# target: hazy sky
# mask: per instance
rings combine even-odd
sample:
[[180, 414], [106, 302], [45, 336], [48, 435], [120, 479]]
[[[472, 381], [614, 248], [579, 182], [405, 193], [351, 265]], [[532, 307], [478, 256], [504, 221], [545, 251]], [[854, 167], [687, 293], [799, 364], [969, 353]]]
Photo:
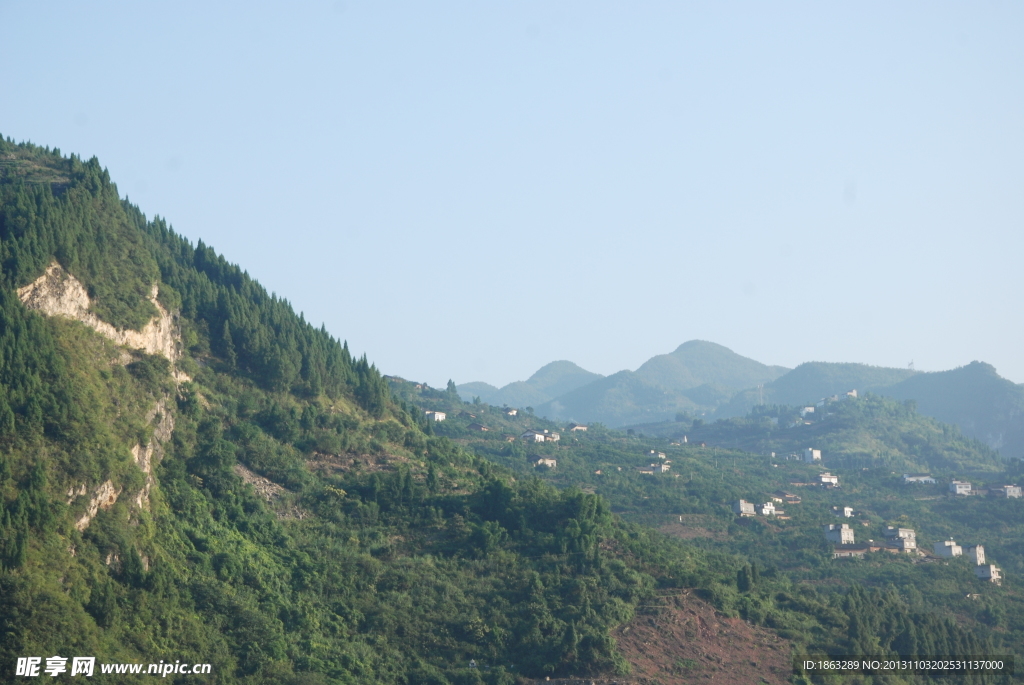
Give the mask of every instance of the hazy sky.
[[432, 383], [484, 380], [498, 385], [526, 377], [546, 362], [566, 358], [602, 374], [633, 367], [690, 339], [712, 340], [766, 363], [791, 366], [813, 359], [941, 370], [982, 359], [1016, 382], [1024, 382], [1024, 3], [701, 3], [495, 2], [126, 3], [0, 1], [0, 134], [101, 159], [123, 194], [194, 241], [200, 237], [387, 372]]

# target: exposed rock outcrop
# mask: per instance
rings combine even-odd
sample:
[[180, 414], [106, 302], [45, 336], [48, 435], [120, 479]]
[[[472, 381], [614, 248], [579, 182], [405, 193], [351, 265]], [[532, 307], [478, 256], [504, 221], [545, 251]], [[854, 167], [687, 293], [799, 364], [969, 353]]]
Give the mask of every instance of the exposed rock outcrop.
[[145, 484], [136, 497], [135, 502], [140, 509], [148, 508], [149, 496], [155, 481], [152, 471], [153, 465], [161, 460], [164, 454], [163, 443], [170, 440], [174, 427], [173, 415], [168, 409], [167, 400], [163, 399], [157, 403], [147, 416], [147, 420], [151, 423], [156, 421], [152, 440], [146, 444], [137, 444], [132, 449], [132, 453], [135, 463], [146, 476]]
[[149, 321], [141, 331], [121, 330], [101, 320], [90, 310], [91, 302], [85, 286], [54, 261], [40, 277], [30, 284], [18, 289], [18, 296], [27, 308], [38, 310], [50, 316], [58, 316], [79, 321], [116, 343], [151, 354], [160, 354], [173, 363], [180, 359], [180, 340], [176, 318], [157, 301], [158, 287], [154, 283], [149, 298], [159, 314]]
[[100, 510], [106, 510], [113, 506], [121, 492], [121, 488], [115, 489], [111, 481], [107, 480], [98, 487], [90, 501], [89, 505], [85, 514], [76, 521], [76, 527], [79, 531], [83, 531]]

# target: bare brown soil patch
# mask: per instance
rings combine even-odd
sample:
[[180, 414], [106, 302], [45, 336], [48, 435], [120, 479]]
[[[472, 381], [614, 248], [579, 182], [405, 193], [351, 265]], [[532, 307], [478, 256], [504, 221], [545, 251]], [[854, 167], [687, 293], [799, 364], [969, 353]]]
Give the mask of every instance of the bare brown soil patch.
[[628, 624], [613, 631], [619, 650], [632, 666], [632, 674], [619, 682], [656, 683], [671, 685], [690, 683], [718, 683], [728, 685], [767, 683], [773, 685], [787, 683], [791, 674], [791, 644], [768, 629], [748, 623], [742, 619], [722, 617], [705, 601], [684, 590], [684, 594], [659, 597], [653, 604], [665, 607], [646, 609], [647, 613], [639, 614]]

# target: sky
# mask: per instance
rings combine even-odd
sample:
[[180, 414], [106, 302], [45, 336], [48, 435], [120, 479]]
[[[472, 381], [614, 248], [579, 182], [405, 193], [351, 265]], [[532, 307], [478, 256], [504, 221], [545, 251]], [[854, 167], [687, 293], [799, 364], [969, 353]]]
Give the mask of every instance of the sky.
[[0, 135], [100, 159], [124, 196], [193, 241], [201, 239], [388, 373], [432, 384], [520, 381], [551, 360], [568, 359], [598, 374], [630, 369], [691, 339], [711, 340], [764, 363], [791, 366], [814, 360], [944, 370], [982, 359], [1015, 382], [1024, 383], [1024, 3], [418, 2], [161, 3], [0, 0]]

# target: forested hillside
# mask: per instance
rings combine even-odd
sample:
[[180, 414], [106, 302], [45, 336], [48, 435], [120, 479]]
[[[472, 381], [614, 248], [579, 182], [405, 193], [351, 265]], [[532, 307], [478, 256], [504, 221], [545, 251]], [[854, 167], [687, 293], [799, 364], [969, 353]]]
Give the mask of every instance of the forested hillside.
[[[600, 428], [560, 443], [528, 447], [502, 437], [527, 423], [555, 430], [558, 425], [481, 404], [462, 403], [453, 384], [444, 392], [384, 378], [365, 356], [308, 322], [209, 246], [191, 242], [122, 199], [99, 162], [0, 140], [0, 669], [10, 679], [17, 657], [95, 656], [100, 663], [208, 662], [215, 683], [504, 683], [556, 676], [628, 677], [634, 657], [613, 637], [664, 614], [666, 597], [707, 615], [755, 626], [784, 663], [787, 651], [901, 653], [925, 648], [953, 654], [1007, 653], [1020, 643], [1019, 612], [1019, 587], [1011, 574], [1002, 589], [983, 585], [960, 566], [936, 567], [930, 577], [908, 562], [900, 573], [843, 573], [804, 529], [771, 531], [766, 545], [753, 528], [733, 521], [724, 502], [733, 496], [773, 486], [778, 474], [758, 456], [730, 449], [709, 454], [679, 446], [675, 471], [691, 477], [643, 481], [633, 470], [664, 442]], [[658, 679], [694, 680], [722, 673], [719, 663], [661, 653]], [[735, 542], [722, 546], [649, 526], [682, 515], [709, 516], [705, 529]], [[955, 607], [938, 601], [968, 583], [985, 601]], [[935, 579], [945, 595], [908, 592], [902, 582]], [[558, 466], [546, 472], [527, 462], [531, 454], [557, 455]], [[427, 423], [424, 409], [449, 410], [451, 422]], [[137, 682], [138, 676], [96, 673], [99, 682]], [[774, 670], [759, 677], [785, 683], [790, 673]], [[198, 682], [195, 676], [171, 675], [166, 682]], [[738, 480], [722, 477], [729, 456]]]
[[[948, 483], [955, 478], [971, 480], [977, 490], [1021, 481], [1020, 462], [1005, 460], [983, 443], [917, 412], [914, 404], [871, 395], [832, 402], [805, 420], [797, 407], [765, 406], [745, 417], [713, 422], [674, 421], [638, 426], [624, 434], [591, 424], [584, 432], [527, 414], [509, 415], [503, 410], [482, 404], [461, 404], [440, 391], [411, 389], [411, 383], [392, 382], [393, 393], [428, 408], [447, 411], [449, 418], [434, 430], [521, 475], [535, 474], [560, 487], [578, 487], [606, 498], [617, 515], [683, 541], [690, 548], [747, 560], [731, 585], [707, 588], [717, 607], [771, 627], [802, 649], [824, 648], [843, 655], [859, 650], [955, 649], [957, 643], [976, 642], [976, 648], [1014, 653], [1023, 642], [1024, 513], [1022, 501], [979, 496], [957, 498], [948, 493]], [[887, 526], [914, 528], [923, 556], [876, 551], [860, 559], [832, 559], [834, 545], [825, 540], [821, 526], [842, 521], [855, 528], [856, 542], [879, 541], [884, 548]], [[978, 579], [966, 557], [945, 561], [930, 554], [934, 544], [951, 537], [966, 544], [983, 544], [989, 561], [1005, 571], [1002, 587]], [[741, 498], [758, 505], [778, 499], [779, 515], [737, 518], [731, 506]], [[528, 428], [560, 433], [558, 442], [528, 443], [516, 438]], [[901, 479], [908, 470], [933, 473], [937, 484], [908, 486]], [[823, 488], [816, 483], [824, 471], [838, 476], [840, 488]], [[806, 447], [821, 449], [822, 463], [803, 463]], [[853, 517], [836, 519], [833, 507], [852, 507]], [[668, 466], [665, 472], [647, 470], [652, 463]], [[780, 493], [796, 494], [796, 503], [784, 501]]]
[[[313, 326], [202, 242], [195, 246], [122, 200], [99, 163], [4, 141], [0, 214], [0, 349], [3, 355], [0, 403], [0, 540], [0, 663], [8, 674], [17, 656], [94, 655], [107, 662], [178, 660], [212, 664], [212, 682], [511, 682], [515, 674], [574, 673], [623, 669], [608, 629], [629, 619], [635, 605], [654, 585], [653, 577], [601, 550], [602, 539], [630, 538], [598, 497], [522, 481], [423, 429], [419, 417], [390, 398], [387, 384], [365, 357], [353, 358], [345, 345]], [[161, 322], [174, 326], [174, 345], [157, 355], [118, 341], [160, 329]]]

